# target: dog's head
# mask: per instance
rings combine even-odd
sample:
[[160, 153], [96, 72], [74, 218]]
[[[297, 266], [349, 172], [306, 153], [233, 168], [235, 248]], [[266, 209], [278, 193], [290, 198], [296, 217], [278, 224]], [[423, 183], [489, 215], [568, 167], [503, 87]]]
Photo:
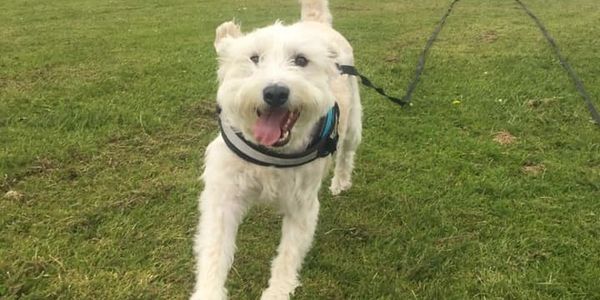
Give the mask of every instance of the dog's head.
[[222, 119], [231, 126], [240, 130], [246, 139], [254, 143], [284, 151], [288, 149], [297, 149], [308, 143], [319, 120], [334, 104], [335, 100], [329, 85], [330, 80], [338, 74], [335, 64], [335, 55], [327, 41], [297, 25], [286, 26], [278, 23], [243, 35], [238, 25], [232, 22], [226, 22], [218, 27], [216, 32], [215, 47], [219, 62], [218, 76], [219, 82], [217, 101], [221, 108]]

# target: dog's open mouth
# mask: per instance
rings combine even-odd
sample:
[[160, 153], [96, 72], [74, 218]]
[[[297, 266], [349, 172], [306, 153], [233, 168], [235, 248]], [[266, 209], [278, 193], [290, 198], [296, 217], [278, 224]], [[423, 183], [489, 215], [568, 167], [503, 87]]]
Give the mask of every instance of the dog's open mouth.
[[254, 136], [258, 143], [265, 146], [274, 147], [280, 147], [286, 145], [290, 139], [290, 132], [298, 118], [300, 113], [297, 111], [291, 111], [286, 108], [280, 108], [270, 108], [264, 111], [257, 110], [258, 119], [253, 128]]

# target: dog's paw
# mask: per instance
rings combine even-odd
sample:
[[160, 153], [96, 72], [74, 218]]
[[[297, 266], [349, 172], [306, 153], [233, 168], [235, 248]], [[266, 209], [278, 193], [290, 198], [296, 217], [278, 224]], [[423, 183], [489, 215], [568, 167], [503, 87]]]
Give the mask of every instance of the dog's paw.
[[287, 300], [291, 299], [289, 293], [285, 293], [280, 291], [276, 291], [275, 289], [267, 288], [262, 294], [260, 300]]
[[334, 177], [329, 188], [333, 196], [339, 195], [342, 192], [348, 190], [352, 186], [352, 182], [348, 179], [344, 180], [334, 176]]
[[221, 290], [217, 289], [216, 291], [210, 292], [206, 290], [198, 290], [193, 293], [190, 298], [190, 300], [227, 300], [227, 294], [224, 290], [224, 289]]

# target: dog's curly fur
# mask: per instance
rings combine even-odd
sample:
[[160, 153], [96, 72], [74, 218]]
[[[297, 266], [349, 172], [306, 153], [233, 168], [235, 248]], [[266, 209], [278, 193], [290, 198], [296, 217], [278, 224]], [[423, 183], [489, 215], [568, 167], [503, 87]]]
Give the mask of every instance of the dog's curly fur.
[[[271, 149], [283, 153], [299, 152], [307, 147], [318, 128], [319, 121], [336, 102], [340, 108], [339, 133], [340, 139], [330, 191], [335, 195], [350, 187], [355, 152], [361, 138], [361, 107], [356, 77], [340, 74], [335, 65], [353, 65], [352, 48], [345, 38], [331, 27], [331, 17], [327, 0], [301, 0], [301, 21], [291, 25], [275, 24], [243, 34], [239, 26], [233, 22], [222, 23], [216, 30], [215, 48], [219, 59], [217, 101], [222, 110], [220, 117], [224, 126], [230, 126], [243, 134], [244, 138], [253, 143], [259, 143], [252, 131], [259, 118], [256, 113], [269, 108], [262, 94], [265, 87], [274, 83], [289, 86], [289, 98], [286, 104], [289, 111], [299, 111], [299, 117], [290, 131], [289, 143]], [[321, 158], [301, 166], [282, 169], [251, 164], [236, 156], [219, 136], [207, 146], [203, 176], [204, 190], [199, 198], [201, 215], [195, 242], [197, 264], [195, 289], [191, 299], [227, 299], [225, 281], [233, 260], [237, 229], [250, 205], [260, 202], [274, 205], [284, 215], [281, 241], [272, 264], [269, 286], [263, 293], [261, 299], [288, 299], [299, 284], [298, 275], [303, 260], [311, 245], [317, 221], [319, 208], [318, 191], [331, 163], [329, 157]], [[304, 66], [294, 65], [294, 58], [301, 54], [309, 62]]]

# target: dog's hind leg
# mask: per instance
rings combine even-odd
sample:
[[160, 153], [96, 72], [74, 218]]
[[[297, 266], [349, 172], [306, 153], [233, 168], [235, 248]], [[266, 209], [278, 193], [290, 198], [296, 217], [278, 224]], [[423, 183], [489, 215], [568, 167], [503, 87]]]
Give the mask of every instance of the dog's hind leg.
[[311, 246], [318, 218], [319, 204], [316, 194], [309, 202], [299, 202], [286, 210], [283, 218], [282, 235], [276, 258], [273, 260], [271, 270], [271, 277], [269, 281], [269, 286], [262, 294], [261, 300], [274, 300], [289, 299], [290, 295], [299, 284], [298, 275], [305, 256]]
[[350, 188], [352, 184], [351, 177], [354, 166], [354, 155], [361, 140], [362, 130], [362, 110], [357, 80], [353, 77], [348, 78], [352, 92], [350, 101], [351, 103], [345, 123], [345, 128], [341, 128], [340, 139], [336, 155], [334, 174], [330, 187], [330, 190], [333, 195], [337, 195], [342, 192]]
[[196, 254], [197, 264], [196, 285], [191, 300], [222, 300], [227, 299], [227, 293], [224, 285], [230, 268], [232, 264], [235, 248], [235, 240], [238, 227], [246, 210], [245, 204], [225, 189], [217, 189], [207, 186], [201, 196], [201, 215], [194, 249]]

